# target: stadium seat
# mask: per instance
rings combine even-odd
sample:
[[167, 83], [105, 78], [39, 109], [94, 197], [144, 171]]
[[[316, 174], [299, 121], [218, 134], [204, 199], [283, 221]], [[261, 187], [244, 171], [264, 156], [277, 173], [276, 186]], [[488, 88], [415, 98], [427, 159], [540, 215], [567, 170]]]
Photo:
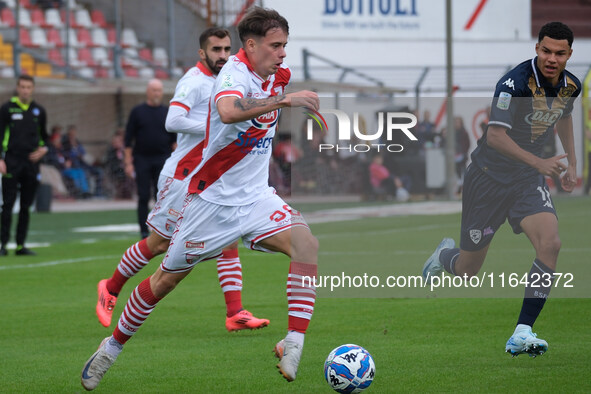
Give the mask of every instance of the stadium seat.
[[47, 30], [47, 38], [48, 42], [53, 44], [54, 46], [59, 47], [63, 47], [64, 45], [60, 33], [57, 29], [52, 28]]
[[8, 8], [3, 8], [0, 12], [0, 18], [2, 22], [2, 25], [8, 27], [15, 27], [16, 25], [16, 21], [12, 10]]
[[105, 29], [101, 28], [95, 28], [91, 30], [91, 38], [93, 43], [97, 46], [108, 47], [113, 45], [108, 41], [107, 37], [107, 33]]
[[14, 78], [15, 76], [13, 67], [4, 67], [0, 68], [0, 76], [1, 78], [10, 79]]
[[52, 25], [46, 23], [45, 16], [42, 10], [37, 8], [33, 8], [35, 9], [31, 9], [30, 13], [32, 25], [44, 28], [50, 28], [51, 26]]
[[107, 25], [103, 12], [100, 10], [96, 10], [96, 9], [92, 11], [91, 12], [90, 16], [93, 24], [97, 27], [103, 28], [103, 29], [108, 27], [108, 23]]
[[150, 63], [153, 63], [154, 61], [152, 54], [152, 52], [150, 48], [141, 48], [138, 52], [140, 58]]
[[62, 54], [60, 49], [50, 49], [48, 52], [48, 57], [50, 61], [54, 64], [58, 66], [65, 66], [65, 61]]
[[22, 8], [23, 7], [29, 9], [33, 8], [36, 6], [31, 4], [30, 0], [20, 0], [19, 2]]
[[20, 44], [26, 47], [38, 47], [38, 45], [34, 44], [31, 39], [30, 32], [26, 29], [19, 29]]
[[79, 60], [78, 55], [76, 48], [70, 47], [68, 50], [69, 59], [66, 60], [68, 60], [71, 67], [80, 67], [85, 65], [84, 63]]
[[96, 68], [95, 69], [95, 75], [94, 73], [95, 78], [109, 78], [109, 76], [108, 69], [104, 67], [98, 67]]
[[88, 10], [81, 8], [83, 9], [79, 9], [74, 12], [75, 15], [75, 19], [78, 26], [88, 29], [92, 27], [93, 25]]
[[132, 67], [128, 67], [124, 69], [125, 76], [127, 77], [134, 78], [138, 78], [139, 76], [138, 70], [136, 68]]
[[148, 67], [143, 67], [139, 69], [138, 74], [139, 78], [146, 79], [150, 79], [154, 78], [155, 74], [154, 70], [152, 68]]
[[109, 54], [106, 48], [102, 47], [98, 47], [96, 48], [92, 48], [91, 50], [92, 56], [95, 62], [99, 65], [103, 67], [111, 67], [113, 63], [112, 62], [109, 57]]
[[85, 28], [79, 28], [81, 29], [77, 29], [77, 41], [87, 47], [93, 47], [97, 46], [93, 41], [90, 32]]
[[136, 35], [134, 30], [129, 28], [124, 28], [122, 31], [121, 40], [121, 44], [123, 48], [127, 47], [136, 48], [140, 46]]
[[36, 63], [35, 67], [34, 68], [35, 71], [34, 76], [41, 77], [50, 77], [53, 73], [51, 64], [45, 63]]
[[108, 42], [112, 45], [115, 45], [117, 40], [116, 33], [116, 29], [111, 27], [112, 28], [107, 28], [107, 38]]
[[21, 26], [21, 27], [30, 28], [32, 25], [31, 17], [29, 12], [27, 9], [21, 8], [19, 14], [19, 22]]
[[122, 66], [125, 67], [138, 67], [142, 66], [142, 62], [139, 59], [138, 51], [134, 48], [126, 48], [123, 50], [122, 59]]
[[95, 77], [95, 74], [94, 70], [90, 67], [81, 67], [78, 71], [79, 75], [85, 78], [87, 78], [91, 79]]
[[31, 41], [34, 46], [37, 46], [43, 48], [48, 48], [54, 46], [52, 43], [48, 42], [45, 32], [42, 28], [38, 27], [36, 27], [31, 29], [30, 33]]
[[6, 5], [7, 8], [14, 9], [16, 8], [16, 1], [18, 0], [3, 0]]
[[155, 72], [155, 77], [159, 79], [168, 79], [169, 77], [169, 76], [168, 72], [162, 69], [156, 69]]
[[168, 57], [167, 53], [165, 49], [160, 47], [156, 47], [153, 49], [153, 53], [154, 63], [159, 66], [163, 67], [167, 67], [168, 65]]
[[79, 61], [89, 67], [93, 67], [97, 66], [97, 65], [95, 61], [89, 48], [80, 48], [78, 51], [78, 57]]
[[76, 29], [71, 29], [67, 30], [60, 30], [62, 41], [64, 45], [68, 45], [68, 41], [66, 38], [66, 32], [69, 32], [68, 36], [69, 40], [69, 45], [72, 47], [79, 48], [77, 47], [82, 47], [85, 45], [82, 43], [78, 42], [76, 31]]
[[46, 10], [45, 15], [45, 20], [47, 25], [52, 26], [55, 28], [60, 28], [64, 27], [63, 21], [62, 21], [59, 10], [54, 8], [51, 8]]

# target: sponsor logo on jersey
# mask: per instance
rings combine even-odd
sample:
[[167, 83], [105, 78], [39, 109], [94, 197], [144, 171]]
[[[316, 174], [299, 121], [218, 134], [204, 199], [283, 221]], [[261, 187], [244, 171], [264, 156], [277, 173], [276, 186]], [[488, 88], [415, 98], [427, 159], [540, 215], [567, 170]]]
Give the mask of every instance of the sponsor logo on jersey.
[[514, 80], [510, 78], [509, 78], [503, 82], [502, 85], [505, 85], [510, 88], [514, 90]]
[[263, 155], [268, 153], [271, 148], [273, 140], [273, 137], [255, 137], [251, 136], [248, 132], [240, 132], [237, 139], [234, 143], [236, 146], [241, 147], [243, 152], [254, 155]]
[[469, 234], [471, 239], [474, 244], [478, 244], [480, 241], [482, 237], [482, 233], [481, 231], [476, 229], [473, 229], [469, 231]]
[[205, 245], [204, 242], [200, 241], [187, 241], [185, 244], [185, 248], [190, 249], [204, 249]]
[[23, 114], [21, 113], [14, 113], [11, 115], [11, 119], [14, 120], [22, 120], [23, 118]]
[[529, 114], [524, 118], [525, 122], [531, 125], [542, 125], [547, 127], [551, 126], [558, 121], [561, 117], [563, 113], [563, 109], [550, 109], [548, 110], [536, 110]]
[[259, 129], [268, 129], [276, 125], [279, 117], [279, 110], [275, 110], [264, 114], [263, 114], [251, 120], [252, 124]]
[[32, 113], [35, 116], [39, 116], [40, 114], [40, 110], [37, 108], [33, 108]]
[[496, 107], [502, 110], [506, 110], [509, 108], [512, 96], [510, 93], [504, 92], [500, 92]]
[[485, 236], [489, 235], [494, 234], [494, 230], [490, 226], [486, 228], [485, 228], [483, 232], [483, 236]]

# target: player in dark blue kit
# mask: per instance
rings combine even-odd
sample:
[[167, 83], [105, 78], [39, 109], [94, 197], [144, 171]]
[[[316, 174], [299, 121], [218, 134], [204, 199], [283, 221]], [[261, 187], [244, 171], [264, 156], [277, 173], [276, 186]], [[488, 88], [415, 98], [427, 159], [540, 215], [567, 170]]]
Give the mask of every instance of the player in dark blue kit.
[[[483, 263], [494, 234], [507, 219], [516, 234], [524, 232], [534, 247], [536, 255], [529, 273], [522, 307], [514, 333], [507, 342], [505, 350], [515, 356], [524, 352], [534, 357], [543, 354], [548, 348], [547, 342], [532, 333], [532, 327], [543, 307], [551, 288], [561, 243], [558, 233], [558, 223], [555, 209], [544, 176], [560, 176], [563, 189], [570, 193], [576, 184], [576, 162], [571, 114], [575, 98], [581, 92], [580, 80], [564, 69], [572, 53], [573, 32], [561, 22], [551, 22], [541, 28], [535, 49], [537, 56], [520, 64], [501, 78], [496, 87], [488, 128], [472, 154], [472, 162], [465, 175], [462, 212], [460, 248], [456, 248], [453, 239], [445, 238], [424, 265], [422, 274], [427, 280], [446, 271], [453, 275], [472, 277], [478, 273]], [[543, 146], [548, 138], [553, 138], [555, 126], [566, 154], [541, 159]], [[566, 158], [568, 164], [561, 162]]]

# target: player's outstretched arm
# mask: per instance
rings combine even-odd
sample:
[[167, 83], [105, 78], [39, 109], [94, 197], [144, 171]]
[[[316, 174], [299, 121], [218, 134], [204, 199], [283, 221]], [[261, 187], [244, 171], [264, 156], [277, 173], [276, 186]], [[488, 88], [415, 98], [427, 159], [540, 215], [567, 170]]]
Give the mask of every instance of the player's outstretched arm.
[[506, 134], [506, 128], [495, 125], [489, 125], [487, 132], [487, 144], [502, 154], [515, 160], [520, 161], [534, 168], [543, 175], [548, 176], [559, 176], [563, 171], [567, 169], [566, 165], [560, 161], [568, 155], [565, 154], [543, 159], [523, 149], [513, 140]]
[[319, 108], [319, 101], [317, 93], [309, 91], [301, 91], [292, 93], [260, 99], [252, 98], [222, 97], [217, 101], [216, 105], [222, 122], [227, 124], [231, 123], [235, 123], [252, 119], [256, 117], [274, 110], [286, 107], [307, 107], [316, 110]]
[[572, 117], [568, 116], [559, 120], [556, 125], [557, 132], [567, 157], [568, 165], [566, 172], [561, 178], [561, 184], [563, 189], [568, 192], [572, 191], [576, 185], [577, 181], [576, 164], [576, 157], [573, 130]]

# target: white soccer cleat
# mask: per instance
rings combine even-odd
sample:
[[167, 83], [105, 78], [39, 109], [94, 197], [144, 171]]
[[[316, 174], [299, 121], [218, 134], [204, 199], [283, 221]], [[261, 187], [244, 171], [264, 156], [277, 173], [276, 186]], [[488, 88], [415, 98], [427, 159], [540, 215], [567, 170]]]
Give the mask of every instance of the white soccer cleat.
[[296, 378], [298, 368], [303, 348], [303, 346], [290, 341], [283, 339], [277, 343], [274, 349], [275, 355], [281, 360], [277, 365], [278, 370], [288, 382], [294, 381]]
[[531, 327], [526, 325], [519, 325], [511, 337], [507, 340], [505, 351], [515, 357], [521, 354], [526, 353], [533, 357], [544, 354], [548, 348], [548, 344], [545, 340], [537, 338], [537, 335], [531, 331]]
[[422, 275], [425, 280], [430, 283], [432, 277], [439, 276], [444, 271], [444, 267], [440, 262], [439, 257], [443, 249], [450, 249], [455, 247], [455, 241], [450, 238], [444, 238], [439, 244], [436, 249], [433, 253], [425, 263], [423, 267]]
[[98, 385], [105, 374], [115, 361], [117, 357], [107, 353], [105, 350], [105, 346], [107, 342], [111, 337], [106, 337], [101, 343], [98, 349], [85, 364], [81, 376], [81, 383], [84, 388], [89, 391], [94, 390]]

